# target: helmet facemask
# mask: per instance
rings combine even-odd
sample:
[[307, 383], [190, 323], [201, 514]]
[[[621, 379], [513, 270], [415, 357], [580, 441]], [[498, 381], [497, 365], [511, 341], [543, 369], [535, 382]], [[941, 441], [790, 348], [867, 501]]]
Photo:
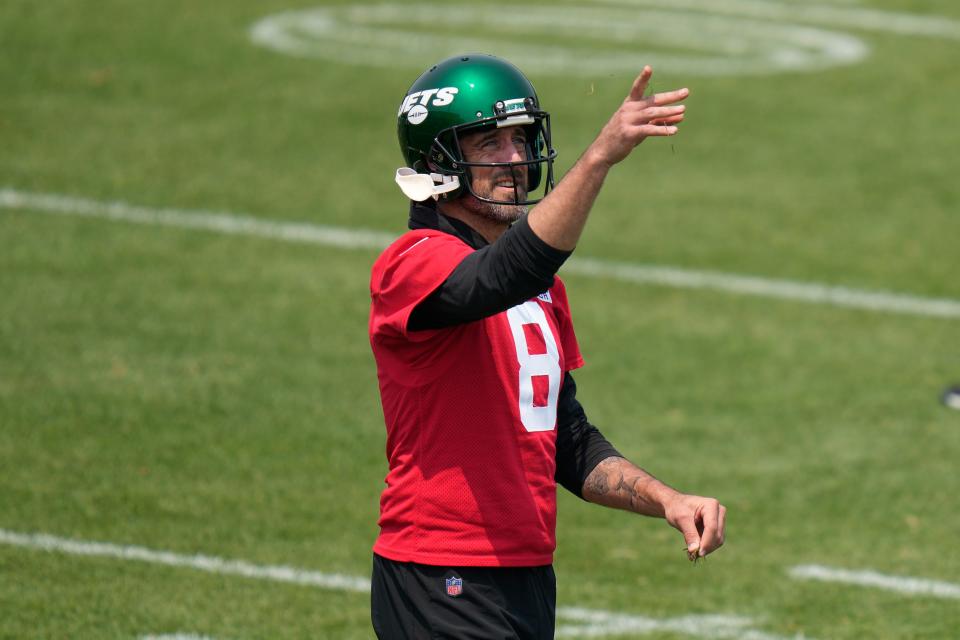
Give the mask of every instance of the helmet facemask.
[[[551, 143], [549, 113], [534, 109], [505, 113], [446, 128], [438, 133], [432, 146], [428, 166], [430, 171], [456, 176], [462, 188], [439, 196], [446, 199], [454, 198], [466, 193], [482, 202], [497, 205], [527, 206], [540, 202], [554, 186], [553, 162], [557, 154]], [[508, 126], [521, 126], [526, 133], [525, 160], [510, 162], [480, 162], [465, 160], [460, 138], [465, 135]], [[513, 198], [501, 200], [479, 195], [474, 189], [472, 168], [508, 168], [513, 186]], [[526, 183], [521, 191], [521, 167], [526, 167]], [[542, 186], [542, 193], [537, 197], [529, 197]]]

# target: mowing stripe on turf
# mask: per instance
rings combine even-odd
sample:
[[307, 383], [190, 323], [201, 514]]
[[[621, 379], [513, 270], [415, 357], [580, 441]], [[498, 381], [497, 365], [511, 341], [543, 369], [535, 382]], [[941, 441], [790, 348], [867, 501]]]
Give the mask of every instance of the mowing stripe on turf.
[[[960, 318], [960, 300], [922, 297], [883, 291], [869, 291], [817, 283], [794, 281], [665, 266], [639, 264], [578, 257], [570, 259], [563, 268], [563, 273], [678, 288], [700, 289], [880, 312], [944, 318]], [[116, 201], [106, 202], [54, 194], [36, 193], [7, 188], [0, 190], [0, 209], [11, 209], [123, 221], [133, 223], [195, 229], [352, 249], [380, 250], [389, 244], [397, 235], [378, 231], [318, 225], [307, 223], [274, 221], [228, 212], [143, 207]]]
[[960, 584], [912, 577], [888, 575], [869, 570], [853, 570], [834, 568], [818, 565], [800, 565], [790, 568], [789, 575], [794, 578], [804, 580], [813, 580], [877, 588], [904, 594], [936, 597], [948, 599], [960, 599]]
[[[301, 569], [285, 566], [259, 565], [240, 560], [232, 560], [206, 555], [187, 555], [137, 546], [76, 540], [38, 533], [26, 534], [0, 529], [0, 543], [16, 547], [88, 557], [112, 558], [127, 561], [136, 561], [223, 574], [351, 592], [370, 593], [370, 582], [367, 578]], [[671, 633], [704, 638], [766, 640], [789, 640], [783, 636], [767, 633], [754, 628], [755, 621], [749, 617], [724, 615], [692, 615], [661, 619], [578, 607], [557, 607], [557, 618], [567, 622], [557, 625], [556, 636], [577, 638]], [[166, 640], [172, 638], [192, 639], [198, 637], [188, 635], [156, 636]], [[808, 640], [802, 635], [795, 635], [790, 640]]]

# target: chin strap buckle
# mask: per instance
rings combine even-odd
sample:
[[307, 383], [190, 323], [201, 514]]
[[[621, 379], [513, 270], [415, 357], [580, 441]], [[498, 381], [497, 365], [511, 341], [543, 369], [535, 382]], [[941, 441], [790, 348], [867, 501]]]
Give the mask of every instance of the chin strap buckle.
[[397, 169], [395, 180], [402, 191], [409, 199], [420, 202], [432, 197], [436, 199], [442, 194], [457, 190], [460, 186], [458, 176], [448, 176], [435, 173], [424, 174], [407, 167], [402, 167]]

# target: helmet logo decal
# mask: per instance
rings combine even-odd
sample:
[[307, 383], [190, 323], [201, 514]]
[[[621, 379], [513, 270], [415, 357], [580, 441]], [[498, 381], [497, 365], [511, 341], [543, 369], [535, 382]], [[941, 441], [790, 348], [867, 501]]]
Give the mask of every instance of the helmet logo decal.
[[520, 112], [516, 115], [510, 116], [497, 121], [498, 128], [523, 124], [533, 124], [534, 118], [525, 113], [528, 106], [526, 98], [518, 98], [509, 100], [497, 102], [494, 106], [494, 112], [498, 115]]
[[410, 124], [415, 125], [421, 124], [426, 118], [428, 114], [428, 110], [424, 106], [417, 104], [412, 107], [407, 113], [407, 119]]
[[522, 111], [526, 110], [526, 106], [524, 98], [515, 98], [517, 99], [508, 100], [504, 102], [504, 111], [507, 112]]
[[[398, 112], [398, 117], [403, 114], [409, 112], [416, 104], [424, 107], [424, 118], [426, 115], [426, 107], [429, 102], [433, 106], [445, 106], [451, 104], [459, 90], [457, 87], [445, 87], [443, 88], [429, 89], [412, 93], [406, 96]], [[419, 124], [419, 122], [410, 121], [414, 124]]]

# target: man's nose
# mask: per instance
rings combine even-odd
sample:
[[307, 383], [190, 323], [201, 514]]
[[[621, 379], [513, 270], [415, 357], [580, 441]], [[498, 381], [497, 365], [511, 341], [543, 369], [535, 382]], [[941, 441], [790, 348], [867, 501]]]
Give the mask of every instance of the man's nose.
[[497, 162], [518, 162], [526, 159], [524, 153], [513, 144], [508, 144], [503, 147], [497, 157]]
[[[527, 157], [525, 147], [517, 144], [510, 144], [508, 153], [510, 162], [519, 162], [527, 160]], [[524, 171], [528, 168], [525, 164], [517, 167], [519, 169]]]

